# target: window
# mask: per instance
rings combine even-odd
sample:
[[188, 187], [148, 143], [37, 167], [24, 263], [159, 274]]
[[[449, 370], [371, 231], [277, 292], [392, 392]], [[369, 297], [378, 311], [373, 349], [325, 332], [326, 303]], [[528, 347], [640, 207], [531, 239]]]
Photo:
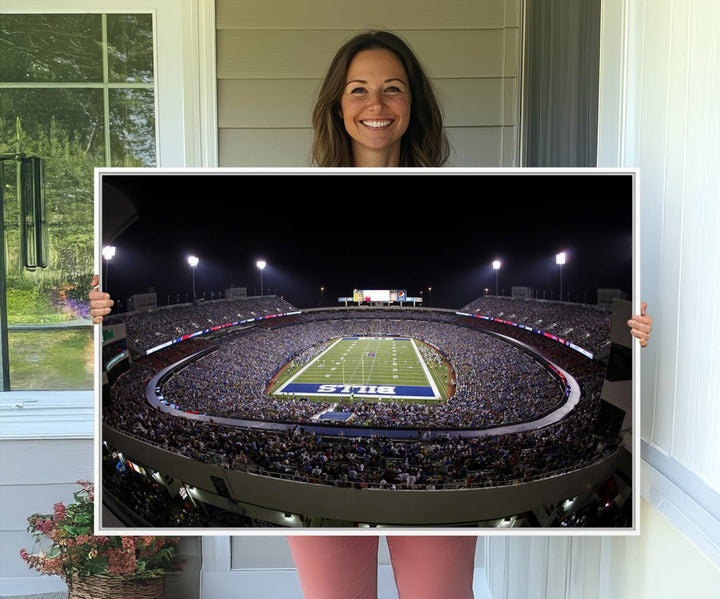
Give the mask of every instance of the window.
[[[93, 385], [93, 329], [88, 316], [86, 299], [94, 268], [94, 243], [93, 170], [95, 166], [130, 167], [156, 166], [157, 149], [155, 117], [154, 33], [153, 14], [3, 14], [0, 20], [0, 143], [5, 284], [7, 326], [2, 327], [3, 390], [38, 390], [91, 389]], [[24, 189], [19, 180], [20, 158], [33, 156], [42, 158], [44, 209], [36, 218], [46, 224], [47, 266], [27, 268], [21, 249], [22, 225], [20, 206]]]

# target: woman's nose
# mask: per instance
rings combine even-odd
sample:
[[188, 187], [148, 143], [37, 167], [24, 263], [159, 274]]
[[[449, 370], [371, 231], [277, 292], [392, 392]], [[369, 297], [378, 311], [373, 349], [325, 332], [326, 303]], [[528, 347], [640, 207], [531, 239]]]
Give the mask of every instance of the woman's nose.
[[384, 104], [384, 98], [381, 90], [370, 92], [368, 99], [368, 105], [371, 107], [376, 107], [381, 108]]

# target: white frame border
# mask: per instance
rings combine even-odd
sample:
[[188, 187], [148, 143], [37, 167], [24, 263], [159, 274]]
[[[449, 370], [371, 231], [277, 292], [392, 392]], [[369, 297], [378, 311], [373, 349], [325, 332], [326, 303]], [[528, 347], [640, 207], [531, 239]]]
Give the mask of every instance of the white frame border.
[[[526, 529], [478, 528], [407, 529], [375, 528], [327, 529], [281, 529], [263, 528], [255, 530], [230, 528], [192, 529], [153, 529], [154, 534], [164, 534], [174, 536], [201, 536], [206, 548], [206, 538], [221, 535], [245, 536], [262, 535], [349, 535], [366, 534], [384, 536], [395, 534], [410, 535], [447, 535], [449, 530], [455, 535], [492, 536], [639, 536], [640, 532], [640, 384], [640, 346], [637, 340], [633, 338], [633, 383], [632, 445], [633, 475], [633, 527], [629, 529]], [[632, 293], [632, 309], [634, 314], [640, 314], [640, 273], [639, 256], [640, 246], [639, 207], [640, 189], [639, 168], [453, 168], [401, 168], [361, 169], [362, 174], [375, 175], [401, 174], [406, 175], [466, 175], [477, 174], [500, 175], [573, 175], [598, 176], [616, 174], [631, 174], [633, 179], [632, 202], [633, 206]], [[278, 174], [336, 175], [343, 173], [360, 174], [357, 168], [158, 168], [95, 168], [95, 231], [96, 245], [95, 249], [96, 273], [102, 263], [101, 248], [102, 231], [101, 224], [101, 179], [104, 174], [147, 175], [174, 174], [178, 175]], [[100, 405], [101, 375], [100, 369], [102, 348], [101, 327], [95, 327], [95, 454], [94, 458], [95, 480], [101, 480], [100, 440], [102, 424]], [[225, 545], [217, 540], [209, 546], [219, 560], [227, 560], [229, 569], [229, 539], [227, 556], [223, 553]], [[146, 533], [146, 529], [129, 529], [102, 530], [103, 533], [138, 535]], [[96, 488], [95, 523], [101, 522], [101, 487]]]

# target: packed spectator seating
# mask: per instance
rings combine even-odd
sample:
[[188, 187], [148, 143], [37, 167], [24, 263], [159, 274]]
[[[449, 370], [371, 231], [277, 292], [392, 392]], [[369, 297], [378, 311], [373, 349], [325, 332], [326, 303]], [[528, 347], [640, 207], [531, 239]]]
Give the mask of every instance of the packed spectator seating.
[[353, 422], [368, 426], [391, 427], [480, 428], [536, 418], [552, 410], [564, 400], [564, 388], [530, 355], [507, 343], [474, 330], [443, 323], [394, 320], [330, 320], [268, 330], [252, 329], [221, 343], [218, 350], [185, 368], [170, 379], [163, 387], [164, 398], [183, 409], [224, 417], [306, 422], [329, 405], [302, 399], [268, 397], [265, 387], [276, 371], [293, 360], [309, 361], [322, 343], [334, 337], [357, 334], [410, 336], [444, 349], [447, 358], [454, 367], [457, 382], [452, 400], [439, 404], [354, 401], [351, 409], [355, 416]]
[[297, 310], [283, 299], [276, 296], [265, 296], [231, 300], [217, 300], [197, 303], [166, 306], [154, 309], [115, 314], [104, 319], [107, 325], [122, 323], [126, 325], [128, 346], [137, 353], [143, 353], [164, 343], [214, 327], [236, 322], [256, 319]]
[[608, 349], [610, 333], [610, 312], [594, 305], [530, 299], [516, 299], [494, 296], [485, 296], [475, 300], [461, 309], [462, 312], [509, 321], [561, 337], [595, 354], [599, 354]]
[[134, 386], [126, 385], [122, 395], [113, 396], [105, 410], [105, 424], [115, 429], [194, 460], [230, 468], [337, 486], [377, 487], [403, 489], [476, 487], [497, 484], [512, 484], [582, 467], [609, 454], [616, 448], [618, 439], [610, 437], [599, 444], [597, 434], [598, 393], [584, 398], [580, 405], [562, 422], [542, 429], [508, 435], [476, 437], [460, 437], [449, 433], [432, 438], [419, 437], [413, 440], [393, 439], [380, 434], [369, 437], [331, 437], [304, 432], [302, 425], [283, 432], [271, 432], [188, 420], [157, 411], [141, 398], [143, 385], [152, 372], [135, 371]]
[[[236, 327], [210, 342], [200, 338], [139, 359], [103, 394], [103, 425], [191, 459], [235, 469], [326, 485], [414, 490], [513, 484], [583, 467], [617, 450], [619, 439], [617, 428], [598, 421], [604, 365], [532, 332], [443, 310], [350, 308], [313, 311], [289, 319], [272, 318], [250, 327]], [[326, 341], [339, 335], [407, 335], [438, 346], [453, 368], [457, 381], [453, 398], [439, 404], [354, 402], [355, 422], [379, 430], [369, 436], [327, 435], [305, 430], [315, 414], [327, 405], [300, 399], [284, 400], [266, 396], [266, 384], [287, 363], [308, 361]], [[232, 316], [242, 319], [298, 311], [277, 297], [218, 302], [123, 317], [134, 347], [146, 349], [185, 333], [231, 321]], [[576, 330], [579, 344], [600, 349], [609, 337], [609, 317], [600, 311], [569, 309], [568, 319], [561, 314], [565, 304], [537, 307], [532, 302], [481, 298], [462, 310], [534, 325], [545, 323], [558, 335], [569, 337]], [[521, 339], [574, 375], [582, 390], [580, 402], [562, 421], [543, 428], [508, 434], [460, 436], [458, 429], [478, 429], [537, 419], [564, 401], [564, 390], [534, 355], [478, 330], [490, 330]], [[164, 396], [184, 409], [216, 416], [288, 423], [285, 430], [272, 431], [183, 418], [155, 409], [145, 400], [145, 388], [158, 369], [213, 343], [217, 349], [176, 373], [163, 385]], [[381, 431], [402, 428], [418, 429], [415, 438], [393, 438]], [[592, 323], [581, 321], [580, 312], [593, 315]], [[431, 427], [437, 434], [426, 434]]]

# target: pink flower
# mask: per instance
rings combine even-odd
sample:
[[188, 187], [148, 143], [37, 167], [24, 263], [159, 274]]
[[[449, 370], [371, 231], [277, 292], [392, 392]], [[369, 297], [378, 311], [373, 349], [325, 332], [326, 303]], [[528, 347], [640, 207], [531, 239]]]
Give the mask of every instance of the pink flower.
[[107, 554], [108, 560], [108, 573], [112, 575], [128, 575], [134, 573], [137, 564], [134, 552], [121, 549], [109, 549]]
[[52, 574], [59, 575], [63, 573], [63, 564], [61, 558], [47, 558], [43, 564], [44, 570], [47, 574], [54, 575]]
[[131, 549], [135, 548], [135, 542], [133, 538], [131, 537], [123, 537], [121, 541], [121, 544], [123, 548], [127, 549]]
[[46, 534], [51, 531], [53, 527], [53, 522], [50, 520], [46, 520], [39, 517], [35, 522], [35, 527], [40, 533]]
[[144, 563], [142, 571], [146, 576], [179, 569], [173, 547], [169, 552], [157, 550], [167, 541], [161, 537], [156, 548], [155, 537], [112, 537], [84, 534], [89, 528], [88, 523], [92, 521], [93, 484], [86, 481], [78, 481], [83, 488], [74, 494], [75, 502], [68, 506], [61, 502], [54, 504], [52, 515], [34, 514], [28, 517], [29, 530], [38, 541], [50, 542], [50, 549], [33, 554], [22, 548], [19, 552], [21, 557], [29, 567], [42, 574], [58, 574], [62, 576], [83, 576], [91, 572], [129, 576], [136, 574], [139, 559], [158, 558], [159, 564], [148, 569]]
[[54, 520], [57, 522], [64, 521], [66, 513], [66, 508], [62, 502], [54, 504]]

